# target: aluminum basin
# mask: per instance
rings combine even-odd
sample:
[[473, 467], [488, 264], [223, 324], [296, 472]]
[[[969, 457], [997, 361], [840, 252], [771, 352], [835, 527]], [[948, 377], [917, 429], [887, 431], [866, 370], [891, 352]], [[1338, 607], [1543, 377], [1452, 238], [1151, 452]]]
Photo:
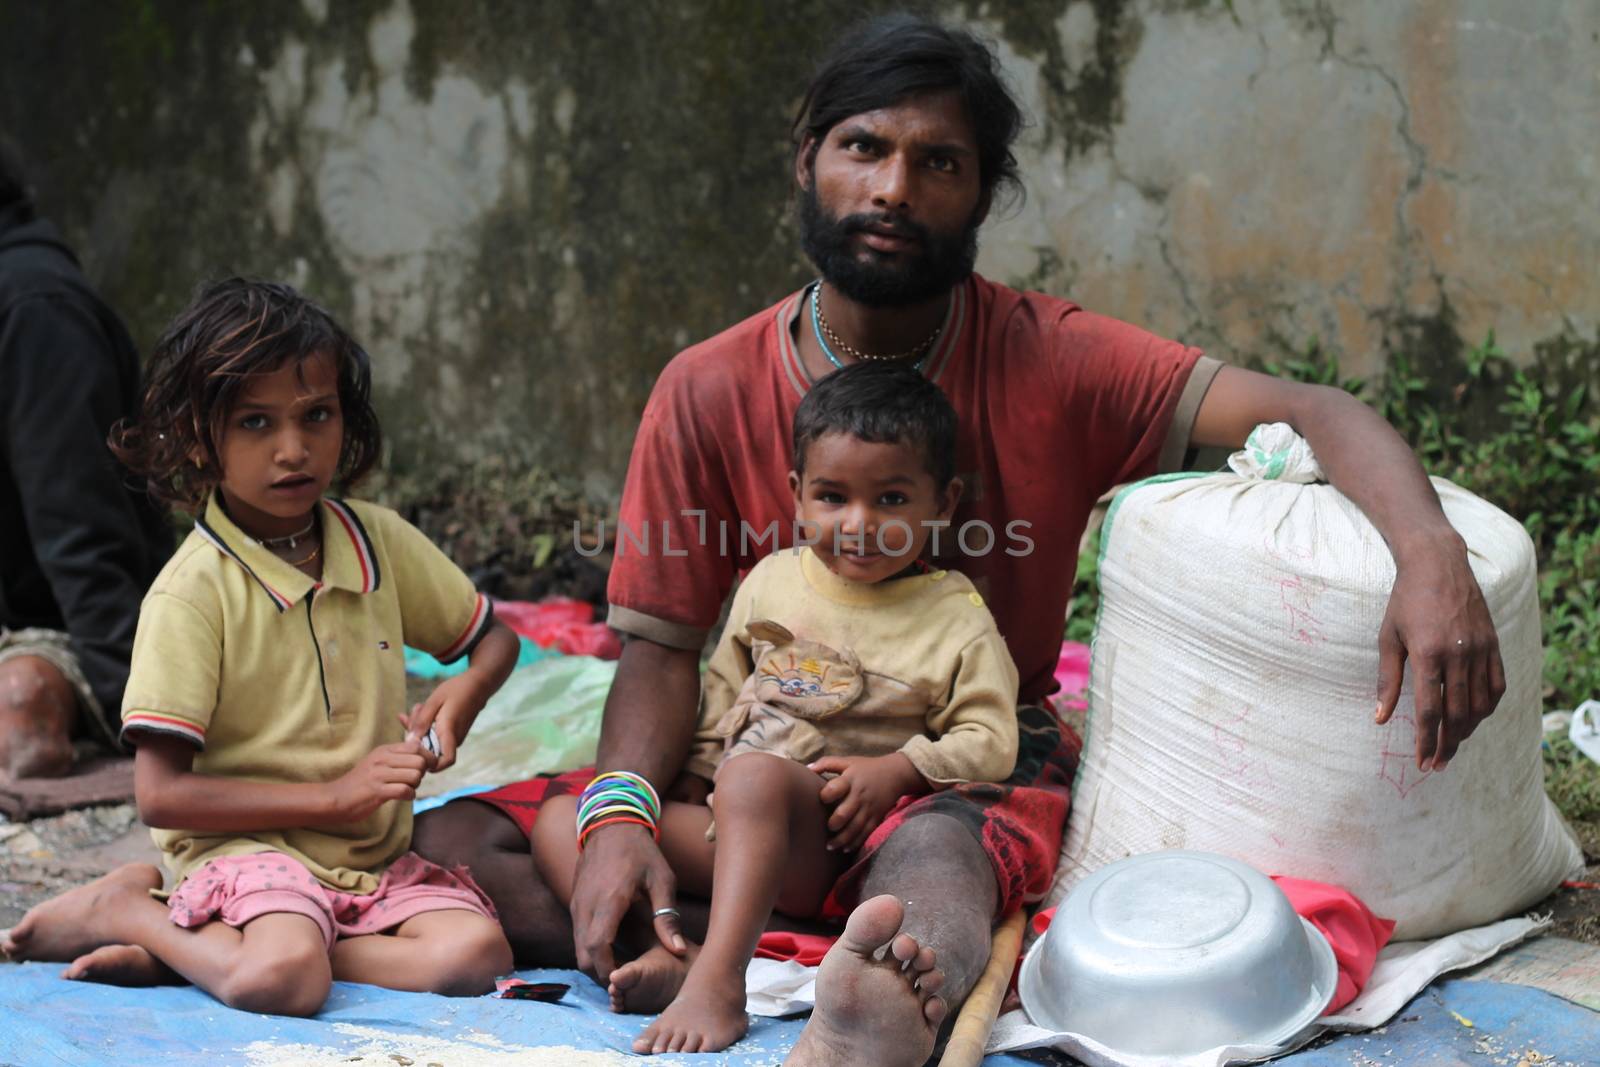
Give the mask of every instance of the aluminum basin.
[[1131, 857], [1098, 870], [1076, 886], [1058, 909], [1051, 926], [1026, 955], [1019, 978], [1019, 993], [1029, 1016], [1041, 1027], [1086, 1036], [1114, 1051], [1130, 1054], [1184, 1056], [1227, 1045], [1285, 1043], [1317, 1019], [1334, 994], [1338, 970], [1331, 948], [1316, 929], [1299, 917], [1271, 879], [1240, 862], [1212, 853], [1168, 851]]

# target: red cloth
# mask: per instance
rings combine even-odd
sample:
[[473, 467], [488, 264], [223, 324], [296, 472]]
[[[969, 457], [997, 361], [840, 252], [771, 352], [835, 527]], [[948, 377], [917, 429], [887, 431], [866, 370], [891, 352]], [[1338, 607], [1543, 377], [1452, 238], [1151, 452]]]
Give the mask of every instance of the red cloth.
[[[1395, 927], [1395, 921], [1378, 918], [1355, 895], [1340, 887], [1286, 876], [1273, 876], [1273, 880], [1285, 894], [1295, 911], [1319, 930], [1331, 945], [1338, 967], [1337, 985], [1333, 998], [1323, 1014], [1332, 1014], [1352, 1002], [1365, 986], [1375, 965], [1378, 953], [1388, 942]], [[1042, 935], [1051, 923], [1055, 907], [1037, 913], [1031, 921], [1034, 934]]]
[[837, 936], [807, 934], [779, 931], [768, 931], [761, 935], [754, 957], [781, 961], [792, 960], [806, 966], [817, 966], [836, 940]]
[[1396, 925], [1394, 921], [1377, 917], [1353, 894], [1339, 887], [1285, 876], [1273, 876], [1274, 880], [1285, 893], [1298, 914], [1311, 923], [1326, 937], [1333, 949], [1339, 968], [1337, 988], [1333, 1000], [1323, 1014], [1335, 1012], [1350, 1003], [1366, 985], [1375, 964], [1378, 953], [1388, 942]]
[[567, 655], [589, 655], [604, 659], [618, 659], [622, 647], [616, 633], [603, 623], [593, 622], [594, 608], [587, 602], [565, 597], [550, 597], [535, 603], [497, 600], [494, 604], [495, 616], [516, 633], [529, 639], [542, 648], [553, 649]]
[[[1043, 294], [1019, 292], [975, 276], [954, 290], [951, 318], [924, 371], [947, 393], [959, 417], [958, 472], [966, 485], [951, 530], [941, 531], [937, 564], [968, 574], [984, 596], [1020, 670], [1020, 704], [1039, 703], [1054, 690], [1063, 616], [1074, 578], [1079, 539], [1097, 498], [1112, 486], [1154, 473], [1181, 394], [1200, 352]], [[790, 486], [792, 417], [809, 381], [795, 353], [789, 324], [798, 305], [798, 294], [674, 358], [660, 375], [644, 412], [630, 459], [608, 592], [613, 624], [645, 636], [650, 620], [665, 624], [683, 648], [714, 625], [734, 581], [769, 551], [795, 543]], [[958, 547], [956, 531], [974, 519], [986, 523], [995, 540], [984, 554], [966, 555]], [[965, 542], [977, 554], [989, 539], [975, 526]]]

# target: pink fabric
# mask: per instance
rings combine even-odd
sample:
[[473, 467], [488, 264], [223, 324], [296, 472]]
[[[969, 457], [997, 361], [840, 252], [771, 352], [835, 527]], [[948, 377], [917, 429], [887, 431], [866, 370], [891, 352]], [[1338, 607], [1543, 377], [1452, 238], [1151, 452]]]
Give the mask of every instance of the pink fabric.
[[1066, 710], [1084, 711], [1087, 706], [1085, 698], [1090, 676], [1090, 646], [1077, 642], [1065, 641], [1061, 647], [1054, 676], [1060, 689], [1048, 699], [1053, 708], [1059, 713]]
[[188, 877], [169, 898], [169, 915], [174, 923], [185, 928], [198, 927], [216, 918], [236, 929], [267, 913], [303, 914], [319, 925], [330, 952], [337, 939], [383, 932], [421, 913], [446, 910], [468, 910], [498, 922], [494, 907], [463, 866], [450, 871], [408, 851], [386, 870], [377, 889], [367, 896], [328, 889], [293, 858], [278, 852], [264, 852], [212, 860]]
[[620, 656], [621, 644], [615, 632], [603, 623], [593, 621], [594, 607], [587, 602], [565, 597], [550, 597], [538, 602], [494, 601], [495, 616], [515, 632], [543, 648], [552, 649], [568, 655], [589, 655], [604, 659], [615, 659]]
[[1331, 944], [1338, 966], [1338, 980], [1335, 994], [1324, 1014], [1334, 1013], [1355, 999], [1369, 979], [1379, 952], [1388, 942], [1396, 925], [1394, 921], [1377, 917], [1353, 894], [1339, 887], [1285, 876], [1272, 877], [1284, 892], [1297, 913], [1318, 929]]
[[[1337, 886], [1284, 876], [1273, 876], [1273, 880], [1285, 894], [1296, 913], [1316, 927], [1330, 943], [1338, 966], [1336, 991], [1324, 1014], [1336, 1012], [1355, 999], [1369, 979], [1379, 952], [1390, 939], [1395, 926], [1393, 921], [1376, 917], [1354, 894]], [[1049, 926], [1055, 910], [1051, 907], [1033, 916], [1032, 929], [1041, 936]]]

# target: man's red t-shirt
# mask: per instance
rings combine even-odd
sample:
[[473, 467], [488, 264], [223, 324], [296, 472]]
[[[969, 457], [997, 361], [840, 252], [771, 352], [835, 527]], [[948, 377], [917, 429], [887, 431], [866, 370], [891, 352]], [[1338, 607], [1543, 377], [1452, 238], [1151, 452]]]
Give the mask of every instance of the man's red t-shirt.
[[[1219, 364], [1190, 348], [1042, 294], [1012, 290], [974, 276], [955, 290], [942, 339], [924, 364], [924, 373], [947, 393], [959, 418], [958, 472], [966, 488], [950, 529], [939, 531], [938, 565], [966, 573], [983, 593], [1020, 671], [1020, 700], [1035, 703], [1051, 692], [1081, 535], [1096, 501], [1108, 488], [1180, 465], [1196, 410]], [[737, 577], [770, 551], [796, 542], [790, 486], [793, 412], [811, 383], [792, 340], [802, 294], [797, 294], [679, 355], [662, 371], [643, 414], [625, 483], [615, 557], [609, 580], [610, 626], [679, 649], [700, 649]]]

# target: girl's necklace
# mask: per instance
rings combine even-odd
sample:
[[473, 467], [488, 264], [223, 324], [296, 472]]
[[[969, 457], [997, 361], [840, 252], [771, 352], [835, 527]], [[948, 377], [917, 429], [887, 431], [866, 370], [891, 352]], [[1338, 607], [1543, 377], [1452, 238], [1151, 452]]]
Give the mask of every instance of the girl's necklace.
[[320, 545], [312, 550], [310, 553], [302, 559], [298, 560], [285, 560], [285, 562], [297, 568], [310, 563], [316, 559], [320, 554]]
[[299, 540], [305, 537], [313, 531], [317, 525], [315, 514], [303, 529], [290, 534], [278, 537], [256, 539], [259, 545], [269, 548], [295, 548]]

